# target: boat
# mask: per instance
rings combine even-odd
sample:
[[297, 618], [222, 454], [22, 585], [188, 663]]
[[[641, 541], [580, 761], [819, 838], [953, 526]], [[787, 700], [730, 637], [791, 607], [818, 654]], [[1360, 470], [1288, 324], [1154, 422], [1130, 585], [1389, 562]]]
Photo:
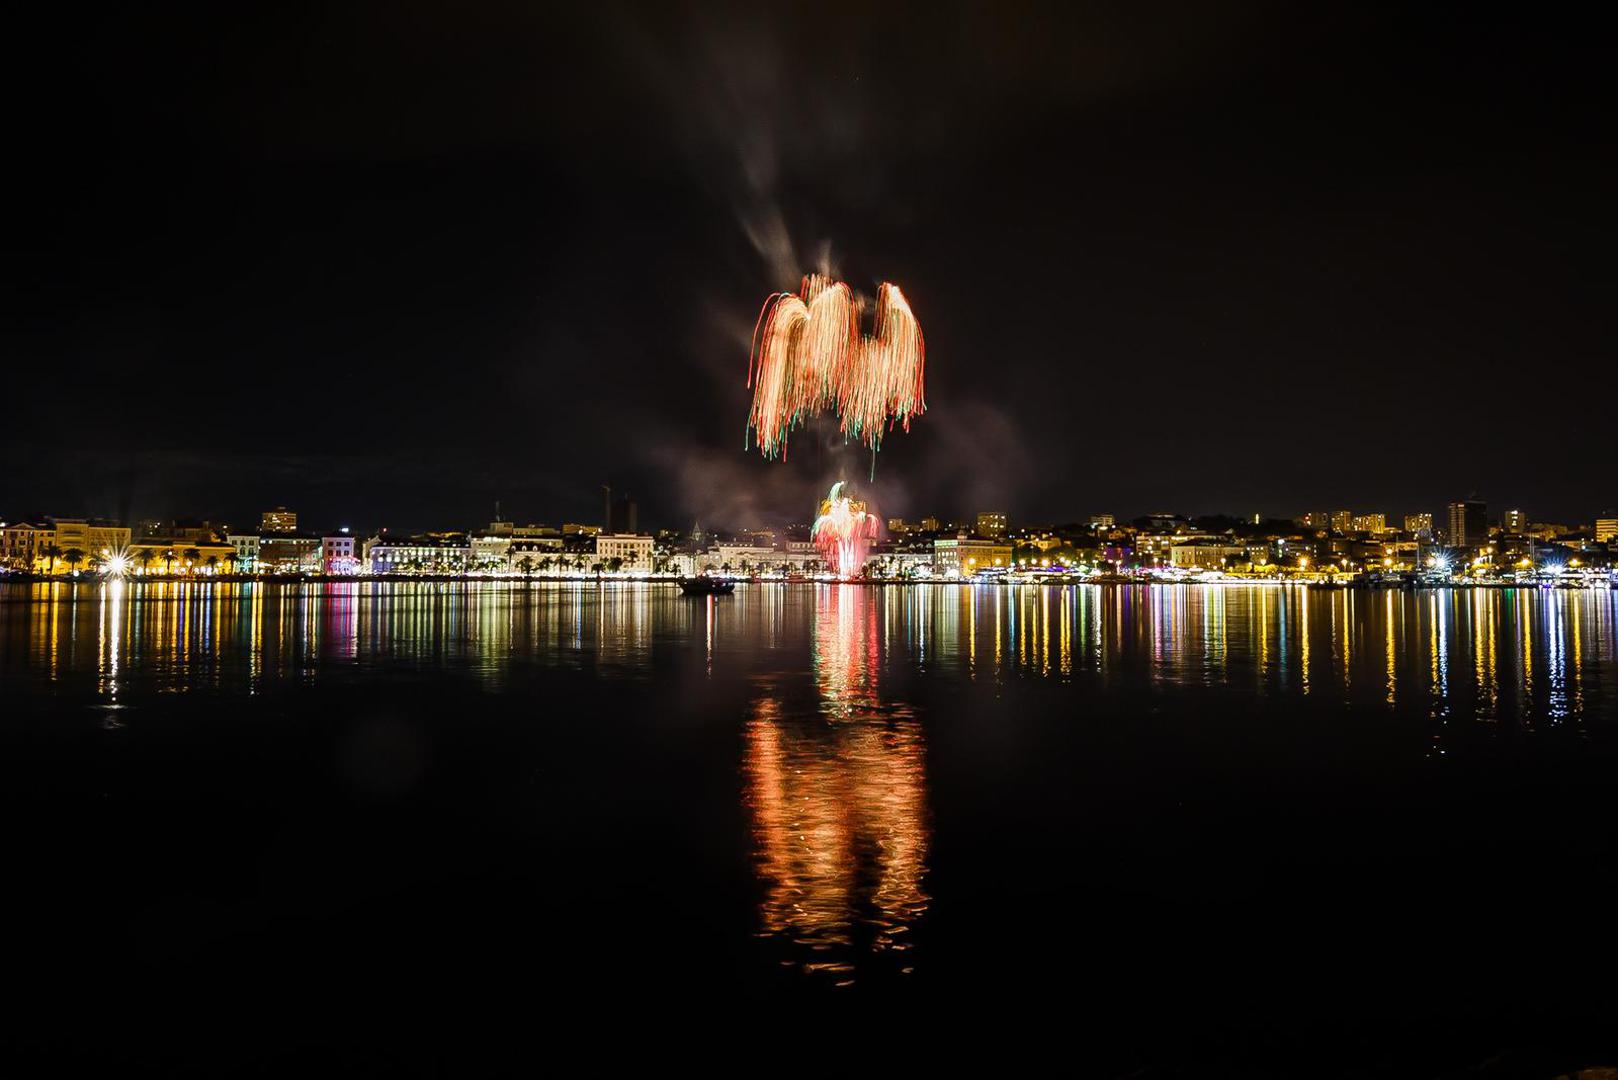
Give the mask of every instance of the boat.
[[709, 596], [728, 595], [733, 593], [735, 586], [734, 582], [710, 577], [698, 577], [679, 579], [679, 585], [683, 593], [688, 596]]

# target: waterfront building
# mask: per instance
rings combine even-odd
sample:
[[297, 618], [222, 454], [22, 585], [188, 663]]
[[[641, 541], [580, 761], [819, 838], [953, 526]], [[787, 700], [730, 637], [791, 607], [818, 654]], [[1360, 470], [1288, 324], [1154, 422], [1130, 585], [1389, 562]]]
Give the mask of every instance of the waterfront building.
[[19, 522], [6, 525], [0, 532], [0, 561], [13, 570], [49, 572], [87, 568], [91, 562], [127, 550], [132, 530], [115, 523], [76, 518], [48, 518], [40, 523]]
[[261, 536], [257, 564], [260, 573], [318, 573], [322, 568], [322, 537], [285, 533], [268, 533]]
[[510, 564], [510, 551], [513, 545], [512, 526], [508, 523], [493, 523], [506, 526], [504, 532], [496, 532], [493, 525], [488, 532], [469, 537], [470, 561], [472, 569], [482, 571], [507, 570]]
[[933, 556], [931, 551], [912, 551], [890, 550], [872, 553], [866, 565], [865, 571], [868, 576], [889, 579], [913, 579], [931, 577], [933, 570]]
[[[505, 550], [505, 568], [511, 572], [522, 573], [536, 570], [543, 571], [573, 569], [573, 561], [565, 554], [560, 536], [544, 537], [513, 538]], [[473, 555], [475, 561], [479, 559], [477, 544], [474, 540]]]
[[234, 567], [237, 572], [247, 574], [258, 573], [261, 536], [254, 534], [227, 534], [226, 541], [232, 548], [234, 553]]
[[214, 540], [184, 540], [167, 537], [148, 537], [132, 542], [124, 552], [129, 564], [144, 573], [155, 574], [200, 574], [225, 572], [234, 566], [237, 551], [230, 543]]
[[1448, 524], [1447, 543], [1454, 547], [1466, 547], [1479, 545], [1487, 541], [1488, 535], [1485, 502], [1473, 500], [1460, 500], [1448, 504]]
[[1178, 568], [1221, 569], [1230, 564], [1249, 561], [1247, 546], [1208, 540], [1196, 540], [1175, 544], [1170, 550], [1171, 565]]
[[1007, 533], [1008, 521], [1007, 514], [1003, 512], [994, 512], [981, 512], [976, 515], [976, 535], [981, 538], [999, 541], [1004, 539]]
[[716, 545], [709, 557], [712, 568], [727, 573], [750, 573], [773, 567], [782, 562], [783, 553], [775, 547], [745, 543], [729, 542]]
[[435, 537], [431, 536], [403, 537], [378, 536], [365, 541], [361, 549], [361, 561], [364, 572], [372, 574], [432, 573], [437, 574], [458, 573], [466, 569], [471, 557], [471, 549], [464, 537]]
[[614, 558], [621, 559], [621, 571], [636, 573], [650, 573], [652, 565], [653, 538], [649, 535], [623, 533], [619, 534], [598, 534], [595, 539], [595, 553], [598, 561], [605, 563]]
[[1010, 568], [1013, 560], [1013, 546], [1005, 542], [972, 537], [962, 533], [952, 537], [939, 538], [934, 541], [933, 566], [936, 574], [969, 576], [985, 570]]
[[295, 533], [297, 529], [297, 513], [283, 506], [279, 506], [272, 510], [263, 512], [261, 516], [261, 533]]
[[20, 571], [32, 571], [38, 552], [51, 543], [52, 529], [47, 523], [14, 522], [0, 528], [0, 561], [9, 569]]
[[320, 563], [323, 572], [330, 574], [351, 575], [358, 572], [359, 566], [355, 548], [355, 538], [345, 532], [322, 537]]

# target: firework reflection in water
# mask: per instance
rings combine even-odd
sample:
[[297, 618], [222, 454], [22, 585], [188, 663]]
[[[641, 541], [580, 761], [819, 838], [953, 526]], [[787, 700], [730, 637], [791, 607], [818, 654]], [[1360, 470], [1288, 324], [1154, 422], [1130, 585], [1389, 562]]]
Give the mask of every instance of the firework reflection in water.
[[810, 716], [788, 714], [779, 685], [767, 686], [747, 726], [745, 756], [746, 802], [752, 814], [755, 868], [765, 891], [760, 903], [761, 936], [780, 940], [788, 949], [783, 964], [846, 985], [853, 982], [873, 955], [890, 958], [885, 970], [901, 975], [911, 973], [909, 933], [929, 904], [922, 887], [928, 846], [924, 739], [919, 723], [908, 706], [882, 704], [877, 688], [880, 643], [875, 604], [863, 588], [829, 585], [818, 590], [814, 658], [818, 710]]

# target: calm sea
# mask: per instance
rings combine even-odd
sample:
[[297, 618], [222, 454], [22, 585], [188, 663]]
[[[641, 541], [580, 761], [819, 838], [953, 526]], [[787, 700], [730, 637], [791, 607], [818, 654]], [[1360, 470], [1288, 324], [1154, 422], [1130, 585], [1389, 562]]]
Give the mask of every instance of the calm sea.
[[[1122, 1071], [1237, 1051], [1333, 1045], [1341, 1059], [1374, 1069], [1394, 1036], [1418, 1039], [1399, 1059], [1433, 1075], [1493, 1061], [1561, 1069], [1567, 1054], [1600, 1054], [1618, 1023], [1612, 897], [1618, 877], [1618, 634], [1611, 591], [1329, 591], [1267, 586], [894, 587], [742, 585], [731, 598], [686, 599], [672, 586], [633, 584], [104, 584], [0, 585], [0, 752], [18, 944], [11, 974], [38, 991], [30, 1047], [164, 1064], [205, 1044], [224, 1057], [250, 1040], [267, 1061], [300, 1061], [338, 1046], [362, 1065], [398, 1064], [424, 1036], [419, 1018], [473, 1003], [496, 1011], [550, 992], [620, 1002], [1012, 1003], [1085, 1017], [1093, 1059]], [[86, 989], [140, 1014], [160, 986], [210, 1037], [176, 1043], [142, 1021], [110, 1041], [84, 1040], [48, 1002]]]

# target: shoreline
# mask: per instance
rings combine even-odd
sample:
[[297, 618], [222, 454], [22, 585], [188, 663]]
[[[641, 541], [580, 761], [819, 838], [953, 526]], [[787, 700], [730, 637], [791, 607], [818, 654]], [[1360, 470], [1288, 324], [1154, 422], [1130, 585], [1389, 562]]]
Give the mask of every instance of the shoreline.
[[[1404, 592], [1440, 589], [1519, 589], [1571, 591], [1618, 589], [1618, 579], [1597, 579], [1578, 583], [1542, 582], [1462, 581], [1435, 583], [1398, 583], [1229, 577], [1210, 580], [1171, 580], [1110, 575], [1084, 577], [1055, 575], [1042, 579], [942, 579], [904, 580], [863, 578], [844, 581], [810, 578], [792, 581], [772, 578], [724, 578], [739, 585], [770, 586], [834, 585], [870, 588], [901, 588], [925, 586], [983, 587], [1162, 586], [1211, 587], [1245, 586], [1298, 587], [1326, 591], [1389, 591]], [[0, 583], [98, 585], [112, 579], [127, 584], [283, 584], [493, 583], [511, 585], [587, 585], [646, 584], [676, 586], [680, 578], [671, 576], [636, 575], [514, 576], [478, 576], [459, 574], [358, 575], [297, 574], [293, 575], [142, 575], [111, 579], [90, 572], [76, 576], [17, 573], [0, 575]]]

